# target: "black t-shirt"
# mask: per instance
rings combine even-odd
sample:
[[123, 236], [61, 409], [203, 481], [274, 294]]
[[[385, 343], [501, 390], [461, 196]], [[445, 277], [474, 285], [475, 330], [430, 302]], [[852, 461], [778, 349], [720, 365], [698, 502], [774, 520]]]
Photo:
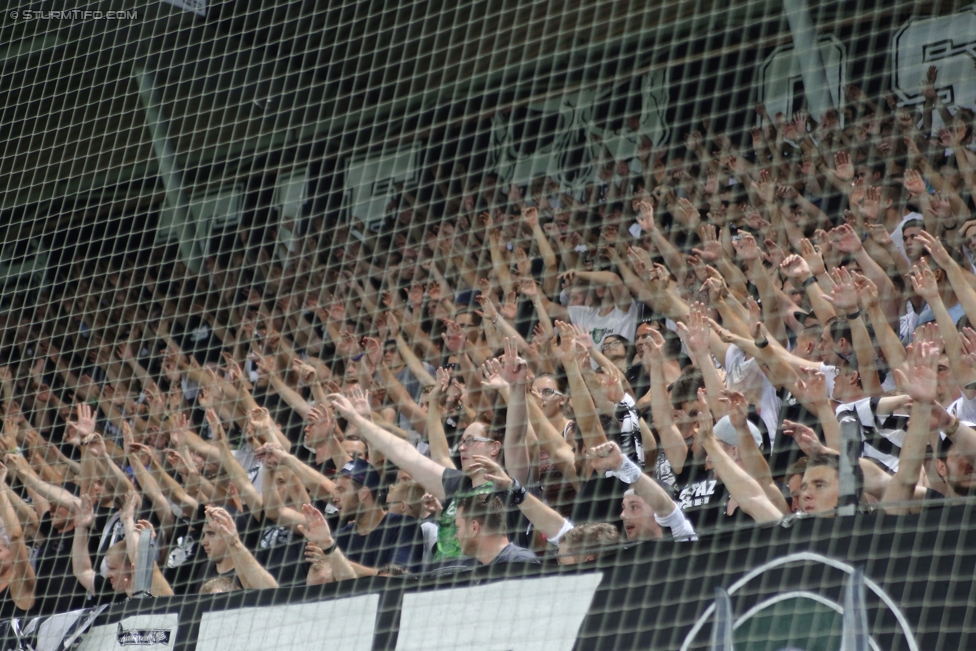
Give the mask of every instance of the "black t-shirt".
[[[242, 539], [255, 558], [276, 580], [280, 587], [304, 584], [308, 569], [304, 556], [306, 541], [303, 536], [277, 524], [269, 519], [265, 519], [256, 527], [251, 526], [247, 540]], [[252, 516], [249, 521], [256, 523]]]
[[409, 516], [387, 513], [376, 528], [365, 536], [356, 533], [356, 522], [351, 522], [340, 529], [336, 534], [336, 541], [339, 548], [350, 561], [368, 567], [376, 568], [391, 563], [401, 566], [413, 573], [420, 572], [423, 556], [423, 537], [419, 521]]
[[621, 518], [623, 494], [631, 487], [616, 478], [593, 474], [588, 480], [580, 479], [580, 487], [573, 504], [572, 515], [570, 519], [574, 525], [589, 523], [610, 523], [622, 531], [622, 523]]
[[190, 521], [180, 517], [173, 530], [173, 538], [169, 546], [169, 552], [161, 570], [164, 576], [177, 595], [198, 594], [206, 572], [206, 566], [212, 565], [202, 547], [202, 520]]
[[[729, 495], [723, 483], [716, 478], [711, 470], [704, 470], [704, 464], [697, 464], [689, 468], [683, 469], [682, 476], [686, 475], [685, 470], [689, 470], [687, 483], [678, 491], [676, 502], [694, 526], [696, 531], [701, 532], [715, 529], [729, 522], [730, 516], [726, 516]], [[732, 517], [737, 521], [742, 508], [737, 508]]]
[[32, 612], [42, 615], [66, 612], [86, 607], [87, 603], [86, 589], [77, 581], [73, 573], [71, 554], [72, 543], [74, 534], [73, 530], [63, 533], [55, 532], [50, 514], [46, 512], [40, 520], [39, 532], [45, 540], [38, 546], [35, 558], [35, 567], [36, 583], [35, 591], [36, 603]]

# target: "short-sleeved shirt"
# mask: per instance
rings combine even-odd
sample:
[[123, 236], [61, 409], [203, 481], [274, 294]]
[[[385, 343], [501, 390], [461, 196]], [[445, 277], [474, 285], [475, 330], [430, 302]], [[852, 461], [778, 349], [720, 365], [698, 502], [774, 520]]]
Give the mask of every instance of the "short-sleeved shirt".
[[376, 528], [365, 535], [361, 535], [356, 532], [357, 525], [354, 521], [347, 524], [336, 533], [336, 543], [348, 560], [361, 565], [374, 568], [393, 563], [415, 573], [420, 571], [422, 565], [424, 548], [422, 532], [419, 521], [411, 517], [391, 513], [387, 513]]
[[605, 315], [600, 315], [600, 307], [572, 306], [567, 307], [571, 322], [584, 327], [590, 335], [596, 347], [600, 347], [605, 337], [612, 334], [623, 337], [629, 341], [634, 342], [638, 320], [639, 308], [637, 302], [633, 302], [626, 313], [615, 305], [612, 311]]
[[447, 468], [442, 475], [442, 483], [445, 494], [445, 506], [438, 520], [438, 540], [437, 547], [433, 556], [433, 561], [437, 562], [449, 559], [462, 557], [460, 544], [456, 537], [457, 528], [455, 523], [455, 519], [458, 505], [464, 498], [474, 495], [489, 493], [496, 489], [491, 481], [474, 488], [469, 477], [459, 470]]

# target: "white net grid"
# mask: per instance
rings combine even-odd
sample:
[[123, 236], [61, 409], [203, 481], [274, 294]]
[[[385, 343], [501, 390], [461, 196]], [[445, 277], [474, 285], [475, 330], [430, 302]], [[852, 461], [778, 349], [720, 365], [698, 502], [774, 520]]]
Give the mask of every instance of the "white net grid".
[[[3, 415], [0, 497], [0, 617], [5, 649], [144, 646], [192, 648], [533, 649], [960, 649], [972, 639], [970, 512], [976, 484], [976, 143], [976, 7], [948, 2], [500, 2], [488, 4], [167, 0], [132, 7], [111, 1], [76, 7], [11, 1], [0, 26], [0, 229], [0, 393]], [[330, 621], [328, 639], [309, 622]]]

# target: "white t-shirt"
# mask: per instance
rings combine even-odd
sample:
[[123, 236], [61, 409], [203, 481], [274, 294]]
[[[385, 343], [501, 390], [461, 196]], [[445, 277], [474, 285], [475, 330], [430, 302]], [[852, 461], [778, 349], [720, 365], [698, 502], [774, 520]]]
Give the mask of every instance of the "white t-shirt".
[[606, 335], [613, 334], [623, 337], [629, 341], [634, 342], [638, 318], [639, 308], [637, 302], [632, 302], [629, 310], [625, 312], [615, 305], [611, 312], [606, 315], [600, 316], [600, 307], [572, 306], [567, 307], [571, 323], [583, 326], [589, 333], [595, 346], [600, 347]]
[[965, 395], [963, 395], [949, 406], [947, 411], [951, 414], [963, 421], [972, 422], [976, 422], [976, 399], [972, 400], [967, 399]]
[[733, 344], [728, 347], [724, 366], [726, 371], [726, 386], [731, 390], [743, 392], [757, 388], [761, 382], [760, 404], [757, 405], [759, 415], [766, 426], [771, 447], [779, 426], [779, 414], [782, 402], [778, 395], [775, 387], [767, 378], [755, 358], [747, 360], [744, 352], [737, 346]]

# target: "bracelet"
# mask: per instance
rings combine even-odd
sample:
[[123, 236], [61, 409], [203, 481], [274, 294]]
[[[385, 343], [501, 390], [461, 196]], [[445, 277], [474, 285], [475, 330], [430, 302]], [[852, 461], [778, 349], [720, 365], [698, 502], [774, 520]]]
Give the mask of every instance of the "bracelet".
[[850, 321], [856, 320], [856, 319], [860, 318], [861, 314], [861, 310], [858, 308], [853, 312], [846, 315], [847, 319]]
[[337, 548], [337, 542], [338, 541], [334, 540], [332, 545], [326, 550], [323, 550], [323, 554], [327, 556], [332, 554]]
[[364, 353], [359, 353], [359, 354], [350, 358], [353, 361], [358, 361], [363, 358]]
[[817, 282], [816, 276], [812, 275], [804, 280], [801, 285], [804, 290]]
[[958, 417], [953, 415], [952, 417], [953, 419], [949, 426], [943, 430], [946, 436], [950, 437], [954, 435], [958, 430], [960, 426], [961, 422]]
[[495, 318], [491, 321], [492, 325], [495, 325], [500, 317], [500, 315], [498, 314], [496, 314]]
[[605, 474], [617, 478], [621, 481], [628, 484], [632, 484], [638, 481], [643, 473], [638, 465], [625, 456], [620, 466], [616, 471], [610, 471]]
[[754, 341], [755, 346], [760, 349], [766, 348], [769, 344], [769, 339], [764, 337], [763, 339], [758, 341]]

